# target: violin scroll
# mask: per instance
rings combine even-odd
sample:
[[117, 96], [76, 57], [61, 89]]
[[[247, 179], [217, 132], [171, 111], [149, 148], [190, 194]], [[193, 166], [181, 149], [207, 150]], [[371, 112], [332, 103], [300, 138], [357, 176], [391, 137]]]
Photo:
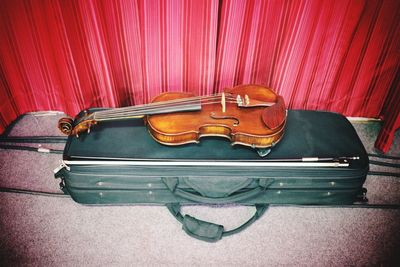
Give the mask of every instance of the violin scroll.
[[58, 127], [61, 132], [66, 135], [70, 135], [72, 134], [73, 126], [73, 119], [68, 117], [64, 117], [66, 118], [61, 118], [58, 122]]
[[87, 119], [80, 122], [76, 125], [73, 125], [73, 119], [68, 117], [64, 117], [66, 118], [61, 118], [58, 122], [58, 127], [63, 134], [68, 135], [74, 135], [78, 137], [81, 133], [85, 132], [90, 133], [90, 130], [93, 125], [97, 124], [97, 121], [93, 119]]

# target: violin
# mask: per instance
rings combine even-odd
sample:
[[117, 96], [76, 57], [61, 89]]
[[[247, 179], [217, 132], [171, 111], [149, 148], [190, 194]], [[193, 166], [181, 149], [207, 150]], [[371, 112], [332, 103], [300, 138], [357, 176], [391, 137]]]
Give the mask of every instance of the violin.
[[203, 136], [215, 136], [228, 138], [233, 146], [238, 144], [255, 148], [270, 148], [280, 141], [283, 135], [287, 116], [284, 100], [271, 89], [258, 85], [242, 85], [226, 89], [222, 93], [209, 96], [195, 96], [189, 93], [177, 92], [169, 92], [159, 95], [149, 104], [95, 111], [90, 113], [86, 111], [83, 116], [75, 119], [69, 118], [60, 118], [58, 125], [59, 129], [65, 134], [79, 136], [84, 133], [90, 133], [90, 129], [95, 125], [106, 121], [132, 119], [144, 119], [151, 136], [159, 143], [172, 146], [190, 143], [198, 143]]

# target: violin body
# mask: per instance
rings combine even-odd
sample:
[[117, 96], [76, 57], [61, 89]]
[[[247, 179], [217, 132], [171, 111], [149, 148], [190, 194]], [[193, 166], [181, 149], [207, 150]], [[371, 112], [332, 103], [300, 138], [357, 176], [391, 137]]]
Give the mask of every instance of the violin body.
[[89, 133], [91, 127], [103, 121], [114, 120], [143, 118], [152, 137], [161, 144], [173, 146], [199, 142], [202, 137], [209, 136], [223, 137], [229, 139], [233, 145], [238, 144], [255, 148], [268, 148], [280, 141], [283, 136], [286, 122], [286, 110], [283, 98], [270, 89], [259, 85], [241, 85], [229, 89], [225, 89], [223, 93], [215, 96], [197, 97], [187, 93], [175, 92], [170, 92], [159, 95], [149, 104], [137, 106], [120, 108], [86, 114], [74, 120], [67, 118], [60, 119], [58, 127], [65, 134], [78, 136], [85, 132]]
[[[220, 103], [207, 104], [202, 106], [200, 111], [181, 112], [166, 114], [160, 114], [147, 116], [146, 120], [149, 131], [153, 138], [160, 143], [167, 145], [180, 145], [190, 143], [198, 143], [201, 137], [212, 136], [224, 137], [230, 140], [233, 145], [239, 144], [256, 148], [265, 148], [270, 147], [277, 143], [283, 137], [286, 118], [286, 112], [282, 98], [279, 108], [271, 106], [240, 107], [235, 103], [227, 102], [225, 112], [223, 112]], [[253, 85], [244, 85], [225, 90], [225, 94], [247, 96], [253, 101], [257, 101], [257, 103], [276, 103], [280, 98], [271, 90], [264, 87]], [[172, 92], [162, 94], [155, 98], [152, 102], [161, 102], [192, 97], [192, 94]], [[275, 127], [268, 127], [263, 119], [264, 112], [269, 109], [273, 109], [278, 113], [281, 118]], [[271, 116], [276, 116], [278, 115], [271, 112]]]

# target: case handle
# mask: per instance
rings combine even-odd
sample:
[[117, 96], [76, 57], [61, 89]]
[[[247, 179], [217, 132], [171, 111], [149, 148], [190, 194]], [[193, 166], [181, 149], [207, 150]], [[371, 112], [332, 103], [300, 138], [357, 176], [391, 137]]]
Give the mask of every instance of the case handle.
[[190, 236], [203, 241], [210, 242], [215, 242], [219, 240], [223, 237], [232, 235], [241, 232], [253, 223], [265, 213], [269, 206], [268, 204], [255, 205], [256, 211], [254, 215], [247, 221], [245, 223], [234, 229], [227, 231], [224, 230], [224, 226], [200, 220], [193, 217], [189, 215], [182, 215], [180, 211], [182, 206], [178, 203], [172, 203], [166, 205], [168, 209], [171, 213], [178, 221], [182, 223], [182, 229]]
[[172, 193], [179, 197], [192, 201], [200, 203], [209, 204], [223, 204], [239, 202], [244, 200], [250, 198], [254, 197], [263, 192], [272, 184], [274, 180], [273, 178], [269, 179], [258, 179], [258, 186], [253, 189], [240, 193], [234, 194], [229, 196], [221, 197], [207, 197], [189, 192], [182, 189], [178, 188], [179, 179], [172, 177], [163, 177], [162, 181]]

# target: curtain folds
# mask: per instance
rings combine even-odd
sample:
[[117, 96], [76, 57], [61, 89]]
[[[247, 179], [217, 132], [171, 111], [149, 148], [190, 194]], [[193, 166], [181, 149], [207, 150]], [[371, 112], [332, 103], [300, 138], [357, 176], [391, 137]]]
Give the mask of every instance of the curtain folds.
[[376, 146], [386, 152], [399, 120], [399, 79], [397, 79], [400, 59], [400, 2], [395, 0], [344, 0], [340, 1], [320, 0], [287, 1], [283, 0], [257, 1], [200, 0], [186, 1], [165, 0], [159, 1], [133, 0], [98, 1], [16, 0], [3, 2], [0, 12], [0, 132], [19, 115], [29, 111], [48, 110], [60, 110], [72, 115], [84, 108], [99, 106], [117, 107], [145, 103], [160, 93], [170, 91], [185, 91], [200, 95], [212, 94], [238, 84], [255, 83], [269, 86], [283, 95], [290, 108], [335, 111], [347, 116], [382, 117], [385, 122]]

